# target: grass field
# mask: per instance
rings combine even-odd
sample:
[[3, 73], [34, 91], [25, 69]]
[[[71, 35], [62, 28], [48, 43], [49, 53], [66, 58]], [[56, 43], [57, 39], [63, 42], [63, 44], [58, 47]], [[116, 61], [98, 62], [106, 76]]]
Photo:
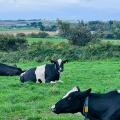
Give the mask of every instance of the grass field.
[[120, 45], [120, 40], [112, 39], [102, 39], [102, 42], [107, 43], [105, 42], [115, 45]]
[[[60, 79], [64, 81], [63, 85], [62, 83], [58, 83], [53, 85], [49, 84], [37, 84], [29, 83], [21, 84], [19, 81], [19, 77], [0, 77], [0, 120], [83, 120], [82, 116], [81, 115], [71, 114], [66, 114], [56, 115], [51, 112], [50, 107], [61, 98], [62, 98], [65, 93], [69, 91], [72, 87], [76, 86], [76, 85], [80, 87], [81, 90], [85, 90], [89, 88], [93, 88], [93, 92], [105, 92], [116, 89], [120, 89], [120, 61], [112, 60], [106, 60], [102, 61], [98, 60], [100, 61], [69, 62], [69, 63], [65, 65], [65, 70], [62, 74]], [[25, 62], [27, 63], [18, 63], [18, 66], [27, 69], [44, 63], [29, 62]]]
[[57, 36], [50, 36], [52, 37], [44, 38], [32, 38], [28, 37], [27, 39], [29, 44], [30, 44], [34, 42], [41, 42], [39, 41], [46, 42], [51, 42], [55, 44], [57, 44], [61, 42], [68, 42], [68, 40]]

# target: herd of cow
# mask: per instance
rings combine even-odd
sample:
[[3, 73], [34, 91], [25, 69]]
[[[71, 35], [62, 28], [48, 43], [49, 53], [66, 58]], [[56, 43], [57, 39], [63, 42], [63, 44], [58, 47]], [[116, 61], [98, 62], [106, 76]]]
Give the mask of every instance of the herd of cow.
[[[81, 112], [85, 119], [94, 120], [120, 120], [120, 90], [117, 90], [106, 93], [105, 94], [91, 93], [91, 89], [89, 89], [85, 91], [82, 91], [78, 88], [80, 87], [75, 87], [70, 91], [60, 100], [54, 105], [51, 108], [52, 112], [57, 113], [55, 114], [66, 113], [76, 113]], [[60, 80], [60, 73], [63, 72], [64, 68], [64, 64], [68, 62], [68, 60], [63, 60], [59, 59], [55, 61], [51, 60], [51, 64], [47, 64], [33, 68], [29, 69], [30, 70], [25, 71], [15, 65], [16, 66], [9, 66], [4, 64], [0, 64], [0, 76], [12, 76], [19, 75], [20, 77], [20, 81], [23, 83], [29, 81], [31, 81], [37, 83], [49, 83], [64, 82]]]

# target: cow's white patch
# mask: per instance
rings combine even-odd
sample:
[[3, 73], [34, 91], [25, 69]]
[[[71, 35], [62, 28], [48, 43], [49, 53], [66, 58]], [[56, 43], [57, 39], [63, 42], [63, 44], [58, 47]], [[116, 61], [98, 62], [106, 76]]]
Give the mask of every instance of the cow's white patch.
[[117, 91], [120, 95], [120, 90], [118, 90]]
[[20, 74], [21, 77], [26, 73], [24, 72]]
[[70, 93], [71, 95], [71, 93], [79, 90], [77, 89], [79, 88], [75, 87], [67, 93], [63, 98], [65, 98], [69, 96]]
[[62, 59], [59, 59], [57, 60], [59, 65], [60, 66], [62, 62]]
[[40, 81], [41, 79], [42, 83], [45, 83], [45, 66], [47, 65], [41, 65], [43, 66], [38, 66], [35, 71], [36, 79], [37, 80], [36, 83], [39, 83], [39, 79]]

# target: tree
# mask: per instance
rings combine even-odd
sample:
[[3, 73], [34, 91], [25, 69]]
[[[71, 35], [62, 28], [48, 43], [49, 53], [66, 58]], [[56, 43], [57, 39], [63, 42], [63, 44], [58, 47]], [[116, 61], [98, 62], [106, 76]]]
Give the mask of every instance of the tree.
[[62, 22], [61, 20], [58, 20], [58, 26], [60, 31], [60, 35], [64, 37], [66, 37], [68, 34], [69, 29], [70, 31], [70, 24], [66, 22]]
[[67, 39], [69, 40], [71, 44], [80, 46], [84, 46], [89, 42], [93, 40], [93, 38], [91, 32], [89, 31], [84, 27], [80, 27], [76, 28], [76, 27], [72, 29], [71, 28]]
[[71, 44], [80, 46], [84, 46], [85, 45], [89, 42], [93, 40], [91, 32], [87, 29], [83, 21], [80, 22], [80, 21], [77, 23], [73, 25], [73, 24], [68, 23], [60, 21], [58, 21], [58, 23], [60, 31], [60, 35], [61, 35], [69, 40]]
[[41, 31], [44, 31], [45, 27], [44, 27], [42, 22], [38, 22], [38, 26]]

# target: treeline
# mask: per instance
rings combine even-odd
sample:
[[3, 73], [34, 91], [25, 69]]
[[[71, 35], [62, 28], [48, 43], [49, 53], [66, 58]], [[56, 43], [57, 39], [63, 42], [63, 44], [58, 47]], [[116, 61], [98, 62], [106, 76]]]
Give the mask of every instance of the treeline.
[[109, 21], [105, 22], [99, 21], [88, 21], [90, 22], [79, 21], [75, 23], [64, 22], [60, 20], [58, 22], [58, 27], [59, 25], [61, 26], [60, 29], [65, 34], [67, 33], [69, 28], [72, 27], [70, 28], [75, 28], [75, 25], [77, 29], [79, 27], [83, 27], [85, 28], [98, 38], [111, 39], [120, 39], [120, 21]]
[[[71, 24], [73, 26], [74, 26], [78, 23], [79, 23], [83, 26], [84, 26], [90, 31], [91, 31], [92, 34], [96, 34], [97, 36], [97, 37], [101, 38], [110, 39], [120, 39], [120, 21], [90, 21], [86, 22], [82, 21], [75, 22], [63, 21], [64, 23]], [[28, 23], [28, 27], [38, 28], [42, 31], [55, 31], [59, 30], [59, 22], [62, 20], [57, 20], [57, 21], [52, 23], [52, 22], [49, 24], [45, 24], [44, 21], [37, 22], [33, 22], [29, 24]]]

